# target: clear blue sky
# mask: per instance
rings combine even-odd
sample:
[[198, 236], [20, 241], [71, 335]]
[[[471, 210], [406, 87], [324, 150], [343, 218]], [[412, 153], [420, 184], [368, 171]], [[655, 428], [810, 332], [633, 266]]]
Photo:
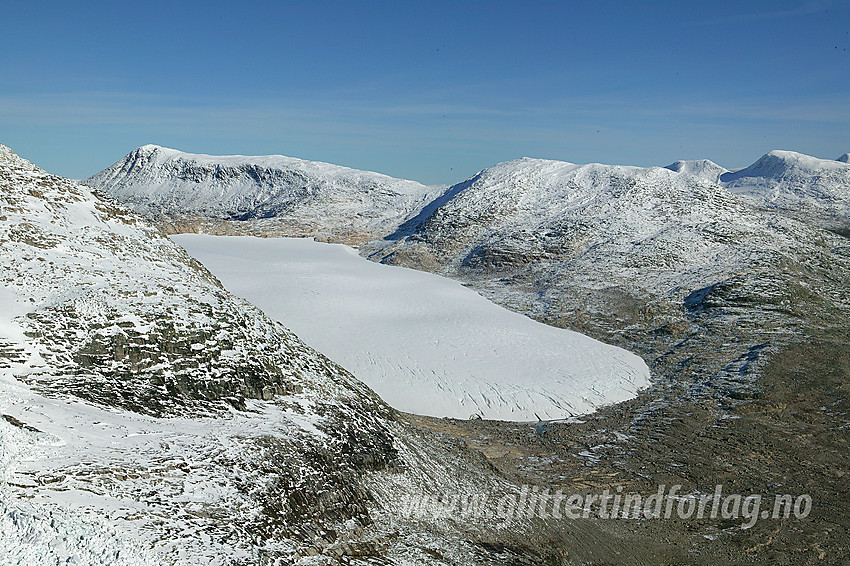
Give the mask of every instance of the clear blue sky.
[[850, 149], [850, 1], [691, 2], [247, 2], [49, 2], [5, 0], [0, 19], [0, 141], [51, 172], [77, 178], [98, 172], [141, 144], [154, 143], [198, 153], [280, 154], [330, 162], [433, 183], [453, 183], [497, 162], [527, 156], [586, 162], [663, 166], [677, 159], [710, 158], [729, 168], [747, 165], [771, 149], [790, 149], [832, 159]]

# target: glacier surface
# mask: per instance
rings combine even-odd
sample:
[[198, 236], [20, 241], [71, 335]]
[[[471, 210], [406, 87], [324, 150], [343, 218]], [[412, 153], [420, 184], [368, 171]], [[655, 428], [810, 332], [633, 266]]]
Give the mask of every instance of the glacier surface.
[[414, 413], [441, 417], [466, 418], [476, 414], [484, 418], [518, 421], [567, 418], [593, 411], [596, 407], [629, 399], [649, 383], [649, 369], [638, 356], [572, 331], [551, 327], [496, 305], [457, 282], [428, 273], [370, 262], [348, 246], [318, 243], [308, 239], [209, 236], [191, 234], [171, 237], [215, 274], [230, 291], [256, 304], [271, 317], [283, 321], [311, 346], [318, 349], [358, 377], [395, 408]]

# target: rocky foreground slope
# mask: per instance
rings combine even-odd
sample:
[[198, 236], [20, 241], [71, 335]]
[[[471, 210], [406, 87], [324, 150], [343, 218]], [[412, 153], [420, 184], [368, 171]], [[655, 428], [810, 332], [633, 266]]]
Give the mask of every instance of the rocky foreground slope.
[[480, 543], [495, 536], [486, 526], [408, 523], [396, 518], [402, 496], [411, 490], [512, 490], [462, 450], [419, 435], [399, 423], [394, 412], [357, 380], [254, 307], [228, 293], [209, 272], [138, 216], [91, 192], [89, 188], [45, 172], [0, 145], [0, 501], [0, 562], [7, 564], [329, 564], [341, 561], [431, 563], [438, 547], [467, 563], [500, 563], [503, 549]]

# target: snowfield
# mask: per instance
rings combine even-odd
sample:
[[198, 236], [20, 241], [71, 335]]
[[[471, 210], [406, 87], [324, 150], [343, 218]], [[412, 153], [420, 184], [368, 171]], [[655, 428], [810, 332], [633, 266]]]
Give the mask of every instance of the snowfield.
[[352, 372], [392, 406], [404, 411], [440, 417], [467, 418], [475, 414], [484, 418], [518, 421], [560, 419], [587, 413], [600, 406], [629, 399], [649, 384], [649, 369], [638, 356], [575, 332], [547, 326], [493, 304], [461, 284], [436, 275], [367, 261], [348, 246], [318, 243], [307, 239], [208, 236], [191, 234], [171, 237], [214, 273], [228, 290], [256, 304], [271, 317], [283, 321], [307, 343]]

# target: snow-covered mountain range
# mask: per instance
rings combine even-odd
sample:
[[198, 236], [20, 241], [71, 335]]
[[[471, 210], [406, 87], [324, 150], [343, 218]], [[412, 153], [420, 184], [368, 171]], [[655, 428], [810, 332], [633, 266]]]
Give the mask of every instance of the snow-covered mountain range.
[[754, 256], [795, 246], [802, 236], [796, 223], [764, 213], [760, 204], [736, 194], [711, 179], [726, 176], [708, 162], [681, 162], [669, 168], [644, 168], [594, 164], [578, 165], [565, 162], [525, 158], [493, 166], [447, 191], [448, 198], [403, 224], [377, 248], [384, 260], [439, 265], [445, 270], [481, 273], [521, 269], [533, 265], [554, 269], [558, 264], [595, 287], [614, 286], [625, 280], [651, 294], [665, 288], [695, 286], [719, 270], [752, 270]]
[[[450, 187], [430, 187], [414, 182], [328, 164], [280, 156], [215, 156], [191, 154], [147, 144], [135, 150], [108, 168], [85, 180], [86, 184], [104, 191], [144, 215], [155, 219], [188, 222], [201, 219], [252, 221], [254, 232], [285, 233], [289, 235], [320, 235], [327, 238], [361, 243], [366, 239], [383, 235], [415, 214], [433, 207], [459, 190], [463, 183]], [[850, 212], [850, 166], [847, 153], [835, 160], [814, 158], [797, 152], [775, 150], [766, 154], [749, 167], [738, 170], [729, 170], [709, 160], [676, 161], [665, 169], [724, 187], [737, 194], [745, 194], [760, 204], [776, 209], [797, 210], [801, 206], [839, 223], [846, 223]], [[488, 171], [494, 171], [510, 166], [501, 163]], [[642, 168], [623, 168], [635, 172]]]

